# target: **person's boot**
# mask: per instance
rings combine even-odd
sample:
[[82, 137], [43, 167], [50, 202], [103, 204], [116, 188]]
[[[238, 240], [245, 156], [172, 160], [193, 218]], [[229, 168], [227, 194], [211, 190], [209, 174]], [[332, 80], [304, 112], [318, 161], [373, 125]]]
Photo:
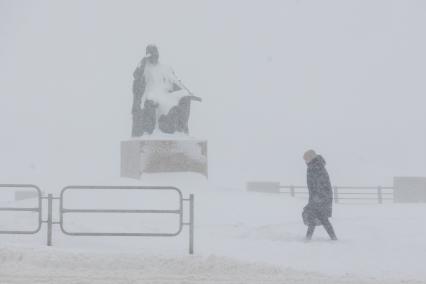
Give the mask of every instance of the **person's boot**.
[[332, 223], [328, 223], [330, 224], [324, 225], [324, 227], [330, 237], [331, 240], [337, 240], [337, 238], [333, 228], [331, 224]]
[[309, 226], [306, 234], [306, 240], [309, 241], [311, 240], [315, 229], [315, 226]]

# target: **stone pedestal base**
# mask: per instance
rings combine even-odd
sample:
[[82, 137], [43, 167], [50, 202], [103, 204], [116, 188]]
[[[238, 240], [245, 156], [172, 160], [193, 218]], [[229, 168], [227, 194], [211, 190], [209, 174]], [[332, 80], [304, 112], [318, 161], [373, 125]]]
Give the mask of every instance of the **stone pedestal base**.
[[121, 177], [127, 177], [139, 179], [144, 173], [188, 172], [196, 172], [208, 177], [207, 148], [207, 141], [187, 139], [189, 140], [161, 140], [140, 139], [136, 140], [121, 141]]

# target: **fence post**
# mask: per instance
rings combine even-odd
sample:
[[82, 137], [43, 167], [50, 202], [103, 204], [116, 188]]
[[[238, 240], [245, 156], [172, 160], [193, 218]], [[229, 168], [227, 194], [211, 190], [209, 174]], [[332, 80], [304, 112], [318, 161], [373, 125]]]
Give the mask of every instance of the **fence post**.
[[47, 226], [47, 246], [51, 246], [52, 244], [52, 204], [53, 198], [52, 194], [48, 194], [48, 207]]
[[291, 185], [290, 188], [290, 193], [292, 197], [295, 197], [295, 189], [293, 185]]
[[336, 186], [334, 186], [334, 197], [335, 203], [338, 203], [339, 201], [338, 191], [338, 187]]
[[377, 188], [378, 199], [378, 203], [382, 204], [383, 202], [382, 192], [382, 188], [383, 187], [379, 186]]
[[189, 224], [190, 222], [189, 239], [189, 253], [192, 254], [194, 253], [194, 195], [192, 194], [190, 194], [190, 216]]

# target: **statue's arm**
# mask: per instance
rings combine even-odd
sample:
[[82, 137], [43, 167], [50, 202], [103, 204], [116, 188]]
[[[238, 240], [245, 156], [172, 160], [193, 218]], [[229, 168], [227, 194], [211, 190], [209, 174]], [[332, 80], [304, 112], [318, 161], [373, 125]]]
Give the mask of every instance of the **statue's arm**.
[[135, 70], [133, 74], [134, 80], [137, 80], [143, 77], [143, 74], [144, 72], [147, 59], [145, 56], [141, 61], [137, 68]]
[[171, 92], [182, 90], [186, 90], [189, 94], [190, 101], [191, 100], [197, 101], [201, 102], [202, 100], [201, 98], [194, 95], [181, 81], [176, 75], [172, 69], [170, 67], [170, 79], [172, 83], [172, 88]]
[[172, 92], [181, 90], [186, 88], [181, 81], [176, 75], [173, 69], [170, 68], [169, 71], [169, 79], [172, 84]]
[[143, 94], [145, 90], [145, 84], [144, 71], [146, 62], [146, 58], [143, 58], [141, 62], [137, 68], [135, 70], [133, 74], [134, 79], [133, 82], [133, 97], [132, 114], [141, 110], [141, 103]]

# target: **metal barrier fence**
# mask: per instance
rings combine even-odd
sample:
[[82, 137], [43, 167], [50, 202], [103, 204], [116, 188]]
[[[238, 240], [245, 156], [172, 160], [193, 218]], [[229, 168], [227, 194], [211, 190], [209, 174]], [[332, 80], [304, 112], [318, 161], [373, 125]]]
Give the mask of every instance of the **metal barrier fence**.
[[[393, 191], [394, 193], [394, 187], [374, 186], [333, 186], [333, 193], [335, 204], [345, 200], [348, 201], [376, 201], [381, 204], [385, 201], [394, 201]], [[308, 197], [308, 190], [307, 186], [289, 185], [282, 185], [278, 182], [260, 181], [247, 182], [247, 191], [269, 193], [277, 194], [282, 193], [286, 193], [293, 197], [297, 196]]]
[[0, 207], [0, 215], [2, 211], [4, 212], [34, 212], [38, 213], [38, 221], [36, 229], [32, 230], [22, 230], [18, 231], [14, 230], [8, 230], [0, 231], [0, 234], [33, 234], [37, 233], [41, 230], [42, 222], [42, 193], [39, 187], [35, 185], [29, 184], [0, 184], [0, 191], [2, 188], [27, 189], [31, 189], [35, 190], [37, 203], [37, 207], [26, 207], [28, 208], [20, 207]]
[[[356, 200], [361, 201], [377, 201], [380, 205], [385, 201], [393, 201], [393, 187], [377, 186], [333, 186], [333, 197], [335, 204], [345, 200], [354, 201]], [[308, 189], [306, 186], [284, 185], [279, 185], [279, 193], [287, 193], [294, 197], [297, 195], [300, 196], [308, 196]], [[283, 188], [286, 191], [282, 191]]]
[[[38, 212], [38, 224], [36, 230], [27, 231], [5, 230], [0, 230], [0, 234], [35, 234], [40, 231], [43, 223], [47, 223], [47, 245], [52, 246], [52, 229], [53, 225], [60, 225], [60, 229], [63, 234], [74, 236], [138, 236], [161, 237], [171, 237], [179, 235], [182, 231], [184, 226], [189, 226], [189, 253], [193, 255], [194, 249], [194, 195], [190, 194], [189, 198], [184, 198], [181, 190], [175, 187], [147, 186], [68, 186], [62, 189], [59, 197], [54, 197], [51, 193], [43, 197], [41, 191], [37, 186], [33, 185], [5, 184], [0, 184], [0, 188], [31, 188], [37, 191], [37, 200], [38, 206], [31, 208], [7, 207], [0, 207], [0, 211], [7, 211]], [[144, 214], [176, 214], [179, 218], [179, 227], [176, 232], [166, 233], [157, 233], [153, 232], [143, 233], [115, 232], [71, 232], [66, 230], [64, 226], [65, 223], [64, 218], [65, 214], [71, 214], [74, 213], [81, 213], [86, 214], [97, 213]], [[91, 191], [108, 190], [133, 190], [144, 191], [148, 190], [163, 191], [169, 191], [176, 192], [179, 198], [178, 203], [178, 208], [175, 210], [145, 209], [141, 210], [137, 209], [128, 209], [124, 208], [118, 209], [79, 209], [65, 208], [64, 204], [66, 200], [65, 193], [74, 190], [83, 190]], [[59, 221], [53, 221], [53, 200], [59, 200]], [[42, 220], [42, 199], [47, 199], [47, 220]], [[189, 202], [189, 218], [188, 222], [184, 222], [184, 202]]]

